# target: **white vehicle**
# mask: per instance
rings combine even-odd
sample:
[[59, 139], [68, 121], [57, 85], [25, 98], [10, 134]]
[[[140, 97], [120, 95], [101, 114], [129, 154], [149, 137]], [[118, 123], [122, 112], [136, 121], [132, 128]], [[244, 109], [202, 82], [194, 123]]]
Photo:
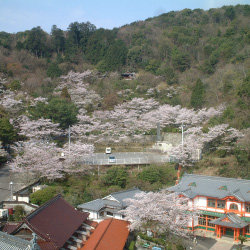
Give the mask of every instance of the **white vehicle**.
[[116, 160], [114, 156], [110, 156], [109, 159], [109, 163], [116, 163]]
[[105, 151], [107, 155], [108, 154], [111, 154], [111, 148], [109, 147], [107, 147]]

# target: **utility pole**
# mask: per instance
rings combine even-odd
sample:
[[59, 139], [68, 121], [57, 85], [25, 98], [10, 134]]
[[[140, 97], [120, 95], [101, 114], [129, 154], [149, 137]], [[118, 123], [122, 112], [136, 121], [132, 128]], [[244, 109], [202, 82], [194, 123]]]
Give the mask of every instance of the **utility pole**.
[[10, 182], [9, 185], [10, 185], [11, 197], [11, 201], [13, 201], [13, 182]]
[[70, 124], [69, 126], [68, 136], [69, 142], [69, 156], [70, 154], [70, 150], [71, 142], [71, 138], [70, 131], [71, 133], [70, 128]]
[[182, 149], [183, 151], [184, 139], [184, 134], [183, 125], [183, 121], [181, 126], [182, 136]]

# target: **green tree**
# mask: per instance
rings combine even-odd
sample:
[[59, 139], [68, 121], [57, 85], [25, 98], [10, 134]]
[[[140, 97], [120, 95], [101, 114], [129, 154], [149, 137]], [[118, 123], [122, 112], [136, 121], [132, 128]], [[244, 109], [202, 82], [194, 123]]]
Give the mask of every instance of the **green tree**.
[[113, 185], [118, 186], [122, 188], [125, 188], [127, 182], [128, 174], [125, 168], [123, 167], [113, 166], [108, 170], [103, 178], [105, 185], [109, 186]]
[[49, 65], [46, 72], [47, 76], [53, 78], [58, 77], [62, 75], [62, 72], [57, 63], [53, 63], [49, 64]]
[[166, 184], [170, 184], [174, 183], [175, 178], [176, 174], [174, 169], [172, 166], [164, 165], [166, 164], [162, 165], [153, 165], [145, 168], [138, 174], [138, 178], [144, 181], [151, 183], [151, 184], [155, 183]]
[[12, 124], [10, 124], [9, 120], [6, 118], [0, 118], [0, 141], [2, 141], [4, 145], [13, 143], [17, 136], [16, 132]]
[[56, 25], [53, 25], [51, 31], [51, 43], [52, 49], [53, 51], [58, 53], [59, 54], [60, 52], [63, 53], [65, 49], [65, 39], [64, 35], [63, 30], [59, 29]]
[[72, 103], [65, 99], [62, 99], [57, 97], [51, 99], [48, 104], [40, 103], [38, 103], [35, 107], [31, 107], [29, 108], [29, 112], [32, 118], [34, 119], [38, 119], [42, 117], [53, 120], [52, 121], [52, 122], [59, 123], [61, 128], [67, 128], [71, 125], [77, 122], [77, 118], [78, 110], [77, 106], [73, 103]]
[[62, 90], [61, 93], [61, 98], [67, 100], [67, 101], [71, 101], [71, 97], [68, 91], [68, 89], [66, 85]]
[[232, 21], [235, 17], [235, 12], [233, 6], [230, 6], [226, 7], [226, 9], [224, 15], [227, 17]]
[[156, 182], [160, 182], [161, 180], [161, 171], [160, 173], [159, 169], [153, 167], [149, 167], [144, 169], [143, 170], [139, 175], [139, 178], [145, 181], [147, 181], [151, 183], [151, 184]]
[[190, 58], [188, 54], [180, 51], [176, 49], [172, 52], [172, 63], [175, 69], [179, 70], [179, 71], [183, 72], [190, 67], [190, 61], [189, 57]]
[[129, 49], [127, 56], [127, 64], [133, 68], [140, 67], [142, 63], [142, 47], [140, 46], [133, 46], [133, 47]]
[[85, 54], [87, 60], [94, 64], [97, 64], [99, 61], [104, 60], [110, 45], [114, 42], [115, 38], [115, 34], [112, 31], [101, 28], [101, 29], [96, 30], [89, 38], [88, 40], [87, 47]]
[[18, 222], [21, 221], [24, 216], [25, 218], [25, 211], [23, 206], [19, 205], [18, 205], [14, 207], [14, 212], [15, 210], [14, 215], [14, 221]]
[[33, 28], [30, 32], [29, 30], [27, 41], [26, 39], [24, 47], [31, 52], [36, 55], [37, 59], [39, 57], [42, 57], [49, 54], [50, 52], [46, 44], [47, 40], [47, 36], [45, 32], [42, 30], [40, 26], [39, 26], [35, 28]]
[[238, 94], [247, 104], [249, 109], [250, 107], [250, 73], [243, 81], [243, 82], [239, 88], [238, 90]]
[[21, 90], [21, 84], [19, 80], [14, 80], [10, 83], [9, 88], [12, 90]]
[[4, 48], [11, 49], [11, 34], [10, 34], [6, 32], [0, 32], [0, 46], [3, 46]]
[[122, 40], [117, 40], [110, 46], [105, 57], [105, 59], [106, 69], [109, 71], [119, 70], [123, 65], [125, 65], [127, 53], [128, 53], [128, 50], [125, 44]]
[[30, 195], [30, 199], [31, 203], [36, 204], [40, 206], [42, 205], [51, 199], [55, 196], [60, 193], [62, 193], [62, 191], [61, 187], [51, 187], [53, 186], [40, 190], [39, 190], [35, 192]]
[[191, 106], [196, 109], [200, 109], [204, 103], [205, 93], [205, 89], [204, 85], [201, 80], [202, 79], [198, 79], [196, 82], [196, 83], [192, 92], [191, 99]]

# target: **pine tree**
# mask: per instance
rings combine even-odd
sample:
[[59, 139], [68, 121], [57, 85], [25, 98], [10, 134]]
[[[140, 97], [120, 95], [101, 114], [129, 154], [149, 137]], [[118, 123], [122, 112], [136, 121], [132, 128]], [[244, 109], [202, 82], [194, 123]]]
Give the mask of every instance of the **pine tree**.
[[203, 103], [204, 105], [205, 89], [204, 85], [201, 80], [202, 79], [198, 79], [196, 82], [196, 83], [192, 92], [191, 99], [191, 106], [196, 109], [198, 109], [202, 108]]

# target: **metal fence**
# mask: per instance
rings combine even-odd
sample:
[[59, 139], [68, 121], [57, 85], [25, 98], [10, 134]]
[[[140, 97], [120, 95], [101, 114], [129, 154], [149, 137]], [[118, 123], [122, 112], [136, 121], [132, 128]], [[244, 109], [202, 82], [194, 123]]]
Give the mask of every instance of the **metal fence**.
[[109, 158], [95, 158], [83, 160], [83, 163], [89, 165], [137, 165], [144, 164], [163, 163], [170, 162], [170, 158], [167, 156], [145, 156], [141, 157], [135, 157], [117, 158], [115, 156], [115, 162], [111, 162], [110, 163]]

